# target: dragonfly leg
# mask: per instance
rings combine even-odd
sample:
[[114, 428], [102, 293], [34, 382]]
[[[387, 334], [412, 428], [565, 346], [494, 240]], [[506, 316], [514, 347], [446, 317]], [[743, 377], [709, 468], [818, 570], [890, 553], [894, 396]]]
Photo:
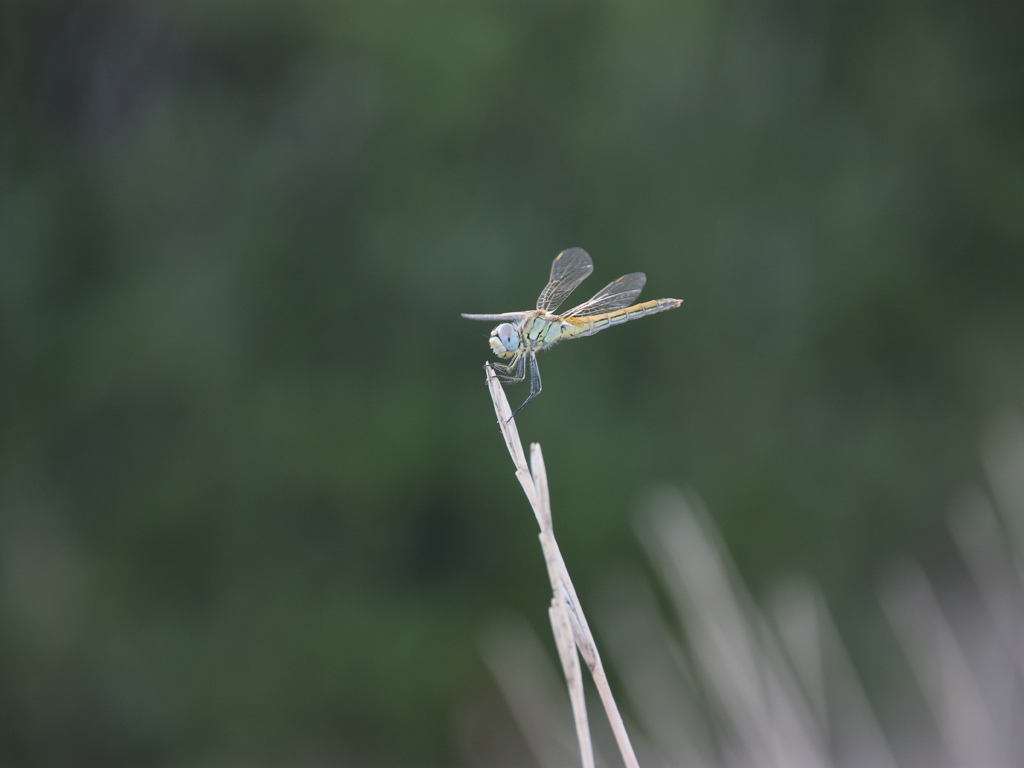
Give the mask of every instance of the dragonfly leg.
[[526, 361], [525, 356], [521, 356], [508, 365], [492, 361], [490, 364], [500, 381], [505, 384], [513, 384], [521, 382], [525, 379], [525, 365]]
[[539, 369], [535, 356], [531, 354], [529, 357], [530, 375], [531, 389], [528, 397], [513, 413], [510, 421], [530, 402], [540, 394], [542, 387]]

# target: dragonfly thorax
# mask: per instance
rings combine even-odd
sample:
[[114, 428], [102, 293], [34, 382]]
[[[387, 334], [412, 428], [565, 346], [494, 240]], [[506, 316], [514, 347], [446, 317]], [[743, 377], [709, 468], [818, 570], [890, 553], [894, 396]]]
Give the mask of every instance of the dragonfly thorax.
[[489, 342], [493, 352], [500, 358], [508, 358], [513, 356], [520, 346], [520, 340], [516, 327], [509, 323], [503, 323], [493, 329]]

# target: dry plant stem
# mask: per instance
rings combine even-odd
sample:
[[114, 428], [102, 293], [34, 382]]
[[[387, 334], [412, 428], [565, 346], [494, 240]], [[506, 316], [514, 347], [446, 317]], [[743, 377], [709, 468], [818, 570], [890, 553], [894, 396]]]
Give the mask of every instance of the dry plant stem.
[[882, 594], [884, 608], [916, 676], [927, 703], [932, 708], [947, 750], [956, 765], [979, 765], [1002, 768], [1015, 764], [1009, 757], [1013, 750], [1005, 748], [994, 725], [996, 720], [969, 664], [964, 651], [941, 609], [935, 592], [920, 567], [907, 562], [894, 574], [891, 585]]
[[582, 656], [595, 682], [622, 756], [627, 768], [640, 768], [613, 696], [595, 644], [553, 533], [546, 473], [539, 443], [532, 444], [529, 467], [504, 389], [490, 365], [485, 365], [487, 384], [494, 404], [499, 426], [516, 468], [516, 475], [536, 516], [540, 529], [540, 539], [553, 592], [549, 615], [570, 694], [584, 768], [593, 768], [594, 762], [577, 652]]

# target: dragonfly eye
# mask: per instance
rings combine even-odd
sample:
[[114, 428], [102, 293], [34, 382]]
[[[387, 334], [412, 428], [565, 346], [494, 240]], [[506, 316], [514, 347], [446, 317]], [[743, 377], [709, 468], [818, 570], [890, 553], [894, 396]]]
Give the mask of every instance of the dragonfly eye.
[[519, 347], [519, 342], [515, 327], [508, 323], [503, 323], [495, 328], [492, 332], [491, 345], [495, 353], [500, 356], [505, 356], [515, 351]]

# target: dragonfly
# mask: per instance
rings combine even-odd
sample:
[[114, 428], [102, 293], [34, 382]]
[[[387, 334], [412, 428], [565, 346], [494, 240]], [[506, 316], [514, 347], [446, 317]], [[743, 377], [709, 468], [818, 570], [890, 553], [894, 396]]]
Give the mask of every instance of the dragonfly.
[[646, 275], [642, 272], [630, 273], [615, 280], [587, 301], [560, 315], [555, 313], [563, 301], [593, 272], [593, 262], [587, 252], [580, 248], [571, 248], [560, 252], [553, 262], [549, 281], [539, 296], [535, 310], [497, 314], [462, 314], [462, 318], [484, 321], [501, 321], [490, 333], [489, 344], [496, 357], [509, 362], [491, 364], [502, 384], [522, 383], [529, 370], [530, 394], [512, 415], [512, 419], [528, 404], [540, 394], [542, 386], [535, 354], [563, 340], [592, 335], [604, 329], [652, 314], [679, 307], [683, 300], [668, 298], [633, 304], [646, 284]]

